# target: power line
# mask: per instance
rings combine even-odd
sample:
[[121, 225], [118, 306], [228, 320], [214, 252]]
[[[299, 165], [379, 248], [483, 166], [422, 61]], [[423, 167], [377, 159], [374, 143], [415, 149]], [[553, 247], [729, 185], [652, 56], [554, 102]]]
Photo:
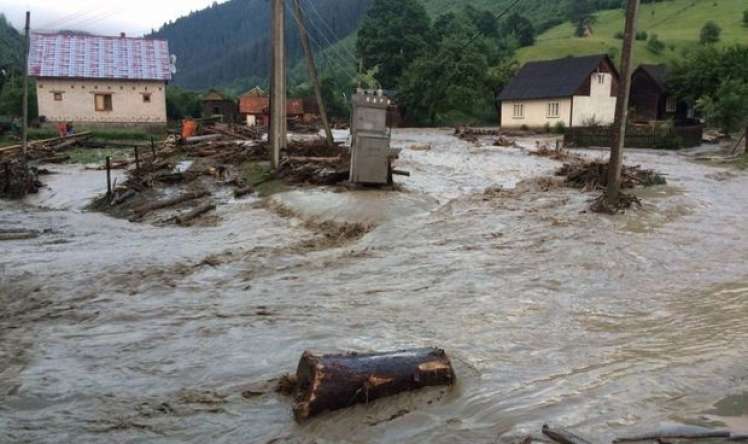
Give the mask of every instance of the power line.
[[[318, 8], [314, 4], [312, 0], [306, 0], [312, 8], [312, 10], [318, 18], [321, 23], [329, 30], [332, 37], [335, 38], [335, 32], [331, 25], [330, 25], [320, 13]], [[347, 48], [343, 47], [342, 49], [352, 58], [354, 62], [358, 59], [352, 52], [350, 52]]]
[[337, 52], [336, 44], [331, 40], [327, 38], [326, 34], [319, 29], [312, 19], [308, 21], [315, 29], [324, 40], [327, 44], [327, 48], [331, 50], [338, 59], [344, 63], [350, 63], [355, 66], [355, 57], [351, 61], [346, 60], [346, 54], [341, 54]]

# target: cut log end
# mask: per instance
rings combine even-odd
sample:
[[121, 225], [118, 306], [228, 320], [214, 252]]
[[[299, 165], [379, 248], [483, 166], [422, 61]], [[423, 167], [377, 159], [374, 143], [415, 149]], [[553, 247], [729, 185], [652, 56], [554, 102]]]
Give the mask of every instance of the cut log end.
[[300, 422], [327, 411], [332, 411], [371, 401], [404, 392], [432, 386], [449, 386], [455, 384], [456, 378], [450, 361], [445, 352], [439, 349], [430, 348], [389, 353], [334, 355], [319, 356], [306, 351], [300, 361], [297, 372], [296, 402], [294, 408], [295, 419]]

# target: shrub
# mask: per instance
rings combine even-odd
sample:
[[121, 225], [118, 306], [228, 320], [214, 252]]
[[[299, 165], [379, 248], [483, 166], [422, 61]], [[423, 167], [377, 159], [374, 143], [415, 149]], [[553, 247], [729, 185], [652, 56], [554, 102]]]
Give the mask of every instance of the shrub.
[[645, 31], [639, 31], [641, 32], [637, 32], [635, 38], [638, 41], [645, 41], [647, 40], [649, 36], [647, 32]]
[[710, 21], [705, 24], [701, 30], [700, 36], [700, 40], [701, 44], [712, 44], [720, 42], [722, 30], [721, 27], [714, 22]]
[[549, 122], [546, 122], [546, 123], [544, 127], [544, 132], [546, 133], [550, 133], [551, 131], [551, 127]]
[[524, 124], [519, 128], [523, 131], [528, 131], [529, 129], [529, 127], [525, 124]]
[[651, 52], [655, 54], [661, 54], [665, 50], [666, 46], [659, 38], [657, 34], [652, 34], [647, 44], [647, 49]]
[[619, 40], [623, 40], [625, 36], [625, 33], [622, 31], [620, 31], [615, 33], [614, 38]]
[[555, 124], [554, 129], [554, 133], [559, 134], [565, 134], [566, 132], [566, 126], [563, 121], [559, 121]]
[[748, 10], [745, 10], [743, 14], [743, 25], [747, 27], [748, 27]]

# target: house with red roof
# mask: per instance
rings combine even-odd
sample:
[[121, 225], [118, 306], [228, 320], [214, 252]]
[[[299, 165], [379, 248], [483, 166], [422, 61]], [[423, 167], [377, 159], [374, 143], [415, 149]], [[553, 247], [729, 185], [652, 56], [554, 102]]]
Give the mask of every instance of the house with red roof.
[[123, 34], [117, 37], [62, 33], [32, 33], [27, 72], [36, 79], [39, 114], [49, 122], [57, 123], [68, 122], [98, 126], [161, 126], [167, 124], [166, 103], [166, 85], [172, 79], [173, 66], [167, 42], [163, 40], [127, 37]]

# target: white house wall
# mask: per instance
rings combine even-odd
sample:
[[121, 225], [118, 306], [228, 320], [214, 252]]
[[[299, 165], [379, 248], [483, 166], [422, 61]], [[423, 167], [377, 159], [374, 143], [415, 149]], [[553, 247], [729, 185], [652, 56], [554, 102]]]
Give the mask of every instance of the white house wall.
[[[525, 126], [532, 128], [540, 128], [545, 127], [547, 123], [552, 127], [561, 121], [568, 128], [571, 118], [571, 104], [572, 102], [570, 98], [563, 98], [561, 99], [529, 100], [530, 101], [506, 101], [502, 102], [502, 127], [507, 128], [518, 128]], [[558, 117], [552, 117], [548, 116], [548, 105], [552, 103], [559, 103], [559, 109]], [[514, 104], [520, 104], [524, 105], [524, 116], [520, 118], [514, 116]]]
[[[576, 127], [587, 126], [590, 122], [594, 121], [600, 124], [606, 125], [614, 123], [616, 103], [617, 101], [616, 97], [612, 96], [612, 74], [592, 74], [590, 96], [574, 96], [573, 115], [572, 126]], [[604, 76], [604, 83], [600, 83], [597, 78], [598, 75]]]
[[[72, 80], [41, 78], [37, 80], [37, 93], [40, 116], [44, 116], [49, 122], [62, 122], [108, 124], [163, 124], [167, 123], [166, 104], [166, 83], [161, 81], [77, 80]], [[97, 93], [112, 94], [112, 111], [97, 111], [94, 98]], [[55, 93], [62, 93], [62, 101], [55, 100]], [[150, 102], [145, 102], [143, 98], [144, 94], [150, 94]]]

